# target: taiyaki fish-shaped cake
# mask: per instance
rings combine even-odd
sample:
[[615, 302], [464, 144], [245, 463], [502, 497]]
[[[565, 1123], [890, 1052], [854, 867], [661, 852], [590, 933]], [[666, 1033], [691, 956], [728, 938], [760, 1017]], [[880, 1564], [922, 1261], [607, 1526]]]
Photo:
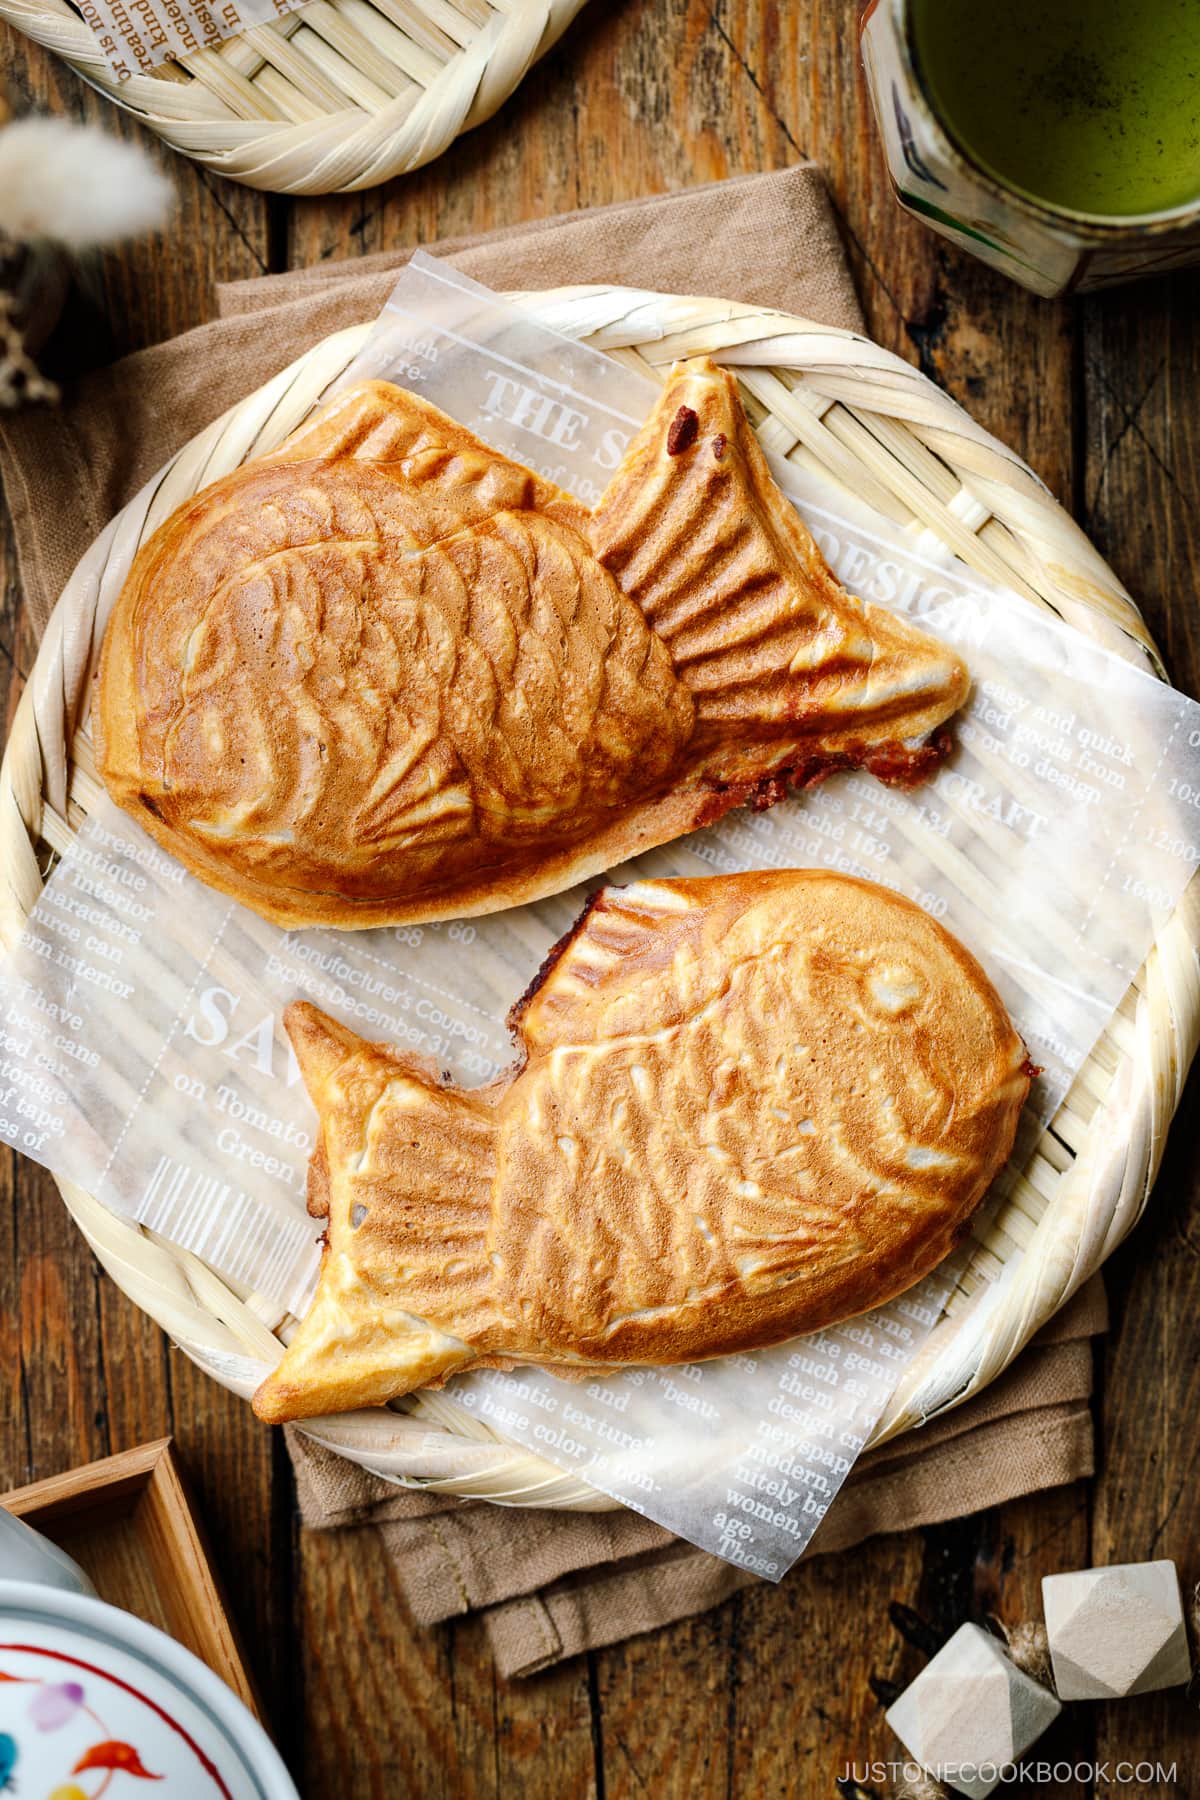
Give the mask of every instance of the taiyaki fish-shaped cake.
[[946, 1256], [1010, 1151], [1031, 1073], [1024, 1046], [983, 971], [959, 943], [916, 905], [877, 885], [819, 872], [765, 872], [603, 889], [551, 956], [512, 1017], [521, 1065], [498, 1083], [468, 1092], [443, 1082], [425, 1061], [364, 1041], [304, 1003], [290, 1007], [285, 1020], [321, 1125], [309, 1175], [310, 1209], [328, 1220], [318, 1291], [279, 1365], [254, 1397], [259, 1416], [275, 1422], [383, 1402], [464, 1370], [534, 1364], [560, 1375], [601, 1375], [626, 1365], [684, 1362], [767, 1346], [863, 1312], [908, 1288]]
[[771, 476], [730, 377], [706, 360], [678, 366], [593, 514], [550, 482], [498, 454], [421, 398], [381, 382], [350, 388], [271, 456], [249, 462], [181, 506], [143, 546], [116, 604], [103, 645], [94, 715], [98, 767], [113, 797], [195, 874], [282, 925], [374, 926], [492, 911], [560, 890], [753, 800], [762, 805], [839, 767], [865, 766], [886, 780], [913, 782], [929, 772], [950, 745], [942, 726], [966, 696], [968, 676], [957, 655], [898, 617], [846, 595]]

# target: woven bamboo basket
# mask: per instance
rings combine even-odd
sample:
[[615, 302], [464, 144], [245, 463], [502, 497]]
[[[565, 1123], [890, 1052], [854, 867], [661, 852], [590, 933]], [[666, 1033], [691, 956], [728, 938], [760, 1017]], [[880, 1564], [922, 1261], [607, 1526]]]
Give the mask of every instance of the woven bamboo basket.
[[[707, 353], [735, 368], [761, 437], [773, 451], [839, 482], [911, 533], [931, 531], [984, 577], [1005, 584], [1136, 663], [1162, 673], [1153, 645], [1131, 597], [1031, 472], [911, 366], [854, 334], [728, 302], [594, 286], [519, 297], [548, 324], [659, 378], [676, 357]], [[894, 1395], [871, 1441], [893, 1437], [977, 1392], [994, 1378], [1127, 1234], [1146, 1204], [1200, 1029], [1200, 882], [1194, 879], [1059, 1111], [1030, 1151], [1002, 1205], [982, 1223], [945, 1315]], [[325, 340], [193, 439], [112, 522], [81, 563], [62, 595], [18, 711], [0, 777], [0, 943], [11, 945], [42, 890], [49, 856], [65, 849], [97, 795], [86, 717], [90, 672], [109, 609], [140, 543], [182, 500], [294, 430], [357, 353], [370, 328], [364, 324]], [[277, 1333], [289, 1327], [257, 1295], [237, 1292], [193, 1256], [107, 1210], [80, 1187], [60, 1182], [64, 1200], [106, 1270], [191, 1358], [225, 1385], [247, 1396], [279, 1353]], [[394, 1480], [509, 1504], [599, 1511], [617, 1504], [498, 1435], [438, 1394], [418, 1394], [396, 1407], [314, 1422], [311, 1435]]]
[[585, 0], [312, 0], [300, 9], [176, 62], [119, 81], [91, 29], [67, 0], [0, 0], [0, 18], [61, 57], [85, 79], [175, 148], [227, 177], [273, 193], [314, 194], [362, 190], [424, 165], [438, 156], [461, 134], [491, 117], [574, 18]]

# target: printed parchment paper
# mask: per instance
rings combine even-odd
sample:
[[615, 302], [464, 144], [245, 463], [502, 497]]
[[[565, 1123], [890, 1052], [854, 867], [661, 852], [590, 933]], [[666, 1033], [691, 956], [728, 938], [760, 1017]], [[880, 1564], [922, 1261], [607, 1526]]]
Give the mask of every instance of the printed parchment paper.
[[166, 61], [179, 61], [254, 27], [266, 24], [307, 4], [309, 0], [211, 0], [120, 0], [72, 0], [79, 13], [92, 30], [118, 81], [123, 83], [135, 75], [148, 73]]
[[[511, 1060], [503, 1018], [550, 946], [579, 913], [583, 890], [488, 918], [362, 933], [281, 930], [203, 887], [103, 800], [50, 880], [0, 981], [0, 1137], [203, 1259], [233, 1283], [292, 1313], [303, 1309], [315, 1271], [314, 1226], [303, 1211], [304, 1175], [315, 1123], [279, 1019], [286, 1002], [305, 995], [364, 1034], [428, 1054], [466, 1083], [489, 1080]], [[784, 463], [776, 469], [835, 569], [855, 592], [904, 611], [963, 649], [975, 682], [951, 765], [910, 796], [861, 776], [841, 776], [764, 814], [742, 813], [614, 872], [613, 879], [798, 865], [836, 869], [885, 882], [943, 920], [983, 961], [1043, 1071], [1030, 1102], [1031, 1121], [1049, 1119], [1151, 946], [1154, 920], [1172, 909], [1200, 858], [1200, 707], [1011, 594], [984, 585], [926, 538], [910, 538], [825, 484]], [[947, 1269], [888, 1308], [768, 1353], [573, 1384], [526, 1370], [456, 1379], [446, 1397], [496, 1429], [713, 1552], [776, 1579], [803, 1549], [942, 1304], [954, 1272]], [[403, 274], [373, 336], [345, 380], [380, 374], [421, 392], [502, 449], [594, 503], [654, 398], [646, 378], [547, 329], [442, 262], [420, 257]]]

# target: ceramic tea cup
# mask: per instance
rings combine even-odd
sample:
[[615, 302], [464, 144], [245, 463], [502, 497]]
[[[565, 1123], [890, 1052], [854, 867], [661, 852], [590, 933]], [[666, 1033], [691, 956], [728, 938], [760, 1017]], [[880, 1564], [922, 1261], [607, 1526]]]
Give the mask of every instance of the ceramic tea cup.
[[85, 1576], [65, 1554], [0, 1508], [0, 1792], [35, 1800], [129, 1800], [150, 1792], [164, 1800], [297, 1800], [296, 1789], [267, 1734], [223, 1681], [197, 1658], [164, 1633], [97, 1598]]
[[[1191, 0], [1011, 0], [1007, 7], [973, 4], [973, 0], [867, 0], [861, 23], [862, 56], [890, 177], [899, 203], [940, 234], [1042, 296], [1094, 289], [1200, 262], [1200, 21]], [[1001, 171], [996, 145], [1026, 146], [1023, 158], [1010, 147], [1008, 174]], [[1094, 162], [1107, 165], [1107, 182], [1081, 180]], [[935, 67], [928, 54], [930, 43], [947, 45]], [[1148, 159], [1160, 179], [1135, 178]], [[1104, 149], [1104, 157], [1087, 155], [1089, 140]], [[1033, 122], [1041, 116], [1045, 146]]]

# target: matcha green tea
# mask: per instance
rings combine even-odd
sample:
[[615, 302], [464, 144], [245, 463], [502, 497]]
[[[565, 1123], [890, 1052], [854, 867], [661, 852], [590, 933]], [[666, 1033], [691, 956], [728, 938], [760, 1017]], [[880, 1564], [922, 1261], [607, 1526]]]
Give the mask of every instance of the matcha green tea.
[[1200, 0], [912, 0], [912, 42], [921, 79], [938, 115], [964, 150], [1006, 184], [1059, 207], [1088, 214], [1131, 215], [1160, 211], [1200, 199]]

